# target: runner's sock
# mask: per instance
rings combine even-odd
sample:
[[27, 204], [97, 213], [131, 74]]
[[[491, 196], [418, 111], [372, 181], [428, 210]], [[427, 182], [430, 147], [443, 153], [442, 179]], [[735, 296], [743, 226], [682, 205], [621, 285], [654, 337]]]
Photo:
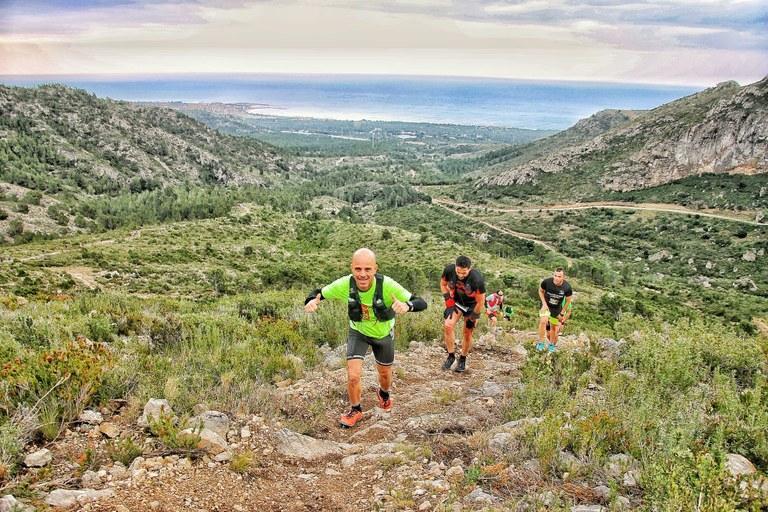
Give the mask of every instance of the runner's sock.
[[361, 404], [358, 404], [351, 407], [351, 408], [360, 412], [362, 412], [362, 409]]
[[381, 398], [385, 401], [389, 399], [390, 392], [388, 391], [384, 391], [384, 390], [380, 388], [379, 395], [380, 393]]

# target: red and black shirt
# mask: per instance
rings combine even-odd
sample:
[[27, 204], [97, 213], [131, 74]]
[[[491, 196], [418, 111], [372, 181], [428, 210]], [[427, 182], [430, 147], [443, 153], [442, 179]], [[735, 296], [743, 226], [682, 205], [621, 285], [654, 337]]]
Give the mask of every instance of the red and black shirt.
[[472, 268], [466, 278], [462, 280], [458, 278], [455, 268], [455, 264], [450, 264], [445, 267], [441, 278], [446, 282], [448, 287], [452, 290], [455, 302], [468, 308], [474, 308], [478, 301], [478, 297], [482, 298], [486, 292], [484, 277], [478, 270]]

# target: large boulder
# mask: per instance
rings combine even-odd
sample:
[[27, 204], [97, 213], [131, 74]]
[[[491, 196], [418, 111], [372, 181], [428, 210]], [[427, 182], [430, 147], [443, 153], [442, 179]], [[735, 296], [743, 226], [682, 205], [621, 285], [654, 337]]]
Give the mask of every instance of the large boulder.
[[278, 445], [277, 446], [277, 451], [284, 456], [298, 458], [306, 460], [314, 460], [330, 456], [340, 456], [344, 454], [345, 446], [337, 442], [316, 439], [284, 428], [277, 432]]

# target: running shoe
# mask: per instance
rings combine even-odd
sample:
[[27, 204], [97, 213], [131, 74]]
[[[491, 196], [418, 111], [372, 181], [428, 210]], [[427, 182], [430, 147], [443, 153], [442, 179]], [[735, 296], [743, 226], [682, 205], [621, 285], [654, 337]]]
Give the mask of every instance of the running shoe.
[[542, 351], [546, 350], [546, 346], [544, 342], [542, 341], [540, 341], [536, 343], [535, 348], [538, 351]]
[[381, 390], [379, 387], [376, 392], [378, 400], [378, 406], [385, 411], [390, 411], [393, 405], [393, 401], [391, 397], [387, 398], [386, 400], [382, 398], [381, 394]]
[[466, 367], [466, 357], [461, 356], [463, 357], [459, 357], [456, 367], [454, 368], [454, 372], [456, 372], [460, 373], [465, 371]]
[[340, 423], [343, 428], [350, 428], [355, 426], [358, 421], [362, 420], [363, 416], [363, 412], [354, 408], [351, 408], [350, 411], [340, 416]]
[[442, 366], [443, 371], [444, 370], [450, 370], [450, 369], [453, 365], [455, 361], [455, 355], [451, 353], [452, 354], [449, 354]]
[[556, 350], [556, 345], [551, 343], [548, 344], [548, 349], [549, 353], [554, 353]]

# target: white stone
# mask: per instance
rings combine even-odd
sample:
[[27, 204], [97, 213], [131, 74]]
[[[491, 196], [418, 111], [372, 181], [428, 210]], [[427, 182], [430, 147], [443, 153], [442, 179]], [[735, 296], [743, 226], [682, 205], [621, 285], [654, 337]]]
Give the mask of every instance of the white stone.
[[50, 450], [44, 448], [26, 456], [24, 460], [24, 464], [28, 467], [43, 467], [47, 465], [52, 461], [53, 457]]
[[98, 474], [93, 471], [89, 470], [85, 471], [81, 478], [81, 482], [82, 486], [90, 488], [102, 486], [102, 480]]
[[464, 470], [462, 466], [453, 466], [447, 470], [446, 475], [446, 479], [452, 482], [458, 482], [463, 481], [464, 477]]
[[277, 434], [278, 442], [277, 451], [285, 456], [300, 458], [306, 460], [313, 460], [331, 455], [340, 456], [344, 454], [344, 445], [331, 441], [320, 440], [283, 428]]
[[34, 507], [26, 505], [20, 502], [12, 495], [5, 495], [0, 498], [0, 512], [34, 512]]
[[90, 410], [85, 410], [79, 415], [78, 420], [82, 423], [93, 425], [98, 425], [103, 422], [103, 418], [102, 414], [96, 411]]
[[753, 464], [747, 459], [741, 455], [737, 454], [726, 454], [726, 467], [733, 476], [737, 477], [754, 474], [756, 470]]
[[603, 512], [607, 509], [600, 505], [579, 505], [571, 507], [571, 512]]
[[137, 423], [139, 427], [145, 428], [149, 427], [150, 420], [155, 421], [163, 415], [167, 415], [175, 418], [174, 413], [168, 401], [164, 399], [151, 398], [144, 406], [143, 413]]
[[250, 428], [246, 425], [247, 426], [242, 427], [240, 431], [240, 437], [243, 439], [248, 439], [252, 436]]
[[53, 507], [71, 507], [75, 505], [80, 505], [91, 502], [110, 497], [114, 495], [114, 489], [95, 490], [91, 489], [74, 490], [62, 489], [57, 489], [48, 494], [45, 499], [45, 503]]
[[524, 427], [536, 425], [540, 424], [543, 420], [543, 418], [537, 417], [528, 417], [508, 422], [499, 427], [505, 431], [510, 431], [519, 429]]
[[748, 277], [742, 277], [733, 282], [733, 287], [740, 289], [747, 289], [753, 292], [758, 290], [758, 287], [752, 279]]
[[480, 426], [480, 419], [474, 416], [464, 416], [453, 414], [427, 414], [410, 419], [405, 426], [409, 431], [418, 430], [434, 433], [464, 433], [476, 431]]
[[648, 256], [648, 261], [652, 263], [665, 260], [668, 260], [672, 258], [672, 254], [667, 250], [663, 250]]
[[230, 461], [233, 457], [233, 455], [231, 451], [225, 451], [220, 453], [214, 457], [214, 461], [219, 462], [226, 462]]
[[129, 468], [130, 471], [133, 472], [143, 467], [144, 461], [145, 463], [145, 458], [140, 456], [133, 460]]
[[476, 487], [473, 491], [464, 498], [465, 501], [476, 504], [488, 505], [492, 505], [494, 501], [494, 497], [490, 494], [486, 493], [480, 488]]
[[486, 381], [479, 390], [480, 394], [485, 397], [493, 397], [501, 395], [504, 393], [504, 389], [498, 384], [494, 382], [490, 381]]
[[104, 422], [99, 425], [99, 430], [102, 434], [111, 439], [116, 438], [119, 434], [119, 429], [114, 423], [110, 422]]
[[210, 410], [202, 413], [201, 414], [190, 419], [188, 425], [197, 430], [201, 424], [203, 428], [213, 431], [226, 440], [227, 433], [229, 429], [230, 421], [229, 417], [224, 413], [217, 411]]
[[440, 479], [424, 481], [420, 483], [434, 492], [447, 492], [450, 488], [450, 484], [444, 480]]
[[432, 509], [432, 505], [429, 501], [425, 501], [419, 505], [418, 510], [421, 512], [428, 511]]
[[115, 462], [113, 466], [108, 471], [109, 475], [115, 480], [124, 480], [129, 478], [130, 474], [126, 467], [120, 462]]
[[205, 428], [201, 431], [197, 431], [194, 429], [190, 428], [181, 431], [180, 435], [186, 438], [197, 439], [197, 448], [202, 450], [211, 455], [217, 455], [228, 449], [227, 441], [221, 436], [215, 432]]

